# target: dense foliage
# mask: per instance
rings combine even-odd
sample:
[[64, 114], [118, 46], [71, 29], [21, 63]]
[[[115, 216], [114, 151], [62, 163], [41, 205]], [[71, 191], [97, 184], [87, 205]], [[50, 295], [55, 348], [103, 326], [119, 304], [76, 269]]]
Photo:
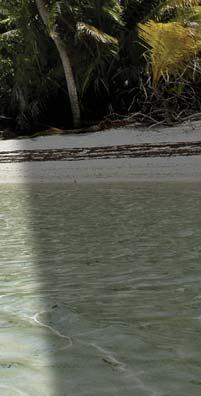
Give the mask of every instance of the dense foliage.
[[0, 0], [0, 96], [1, 114], [11, 119], [13, 128], [29, 132], [36, 128], [44, 129], [49, 126], [68, 127], [86, 125], [99, 121], [105, 117], [116, 118], [126, 117], [132, 114], [144, 114], [147, 118], [158, 121], [166, 119], [170, 122], [178, 119], [180, 115], [199, 110], [201, 99], [199, 92], [201, 85], [201, 65], [200, 61], [201, 39], [201, 2], [196, 0], [61, 0]]

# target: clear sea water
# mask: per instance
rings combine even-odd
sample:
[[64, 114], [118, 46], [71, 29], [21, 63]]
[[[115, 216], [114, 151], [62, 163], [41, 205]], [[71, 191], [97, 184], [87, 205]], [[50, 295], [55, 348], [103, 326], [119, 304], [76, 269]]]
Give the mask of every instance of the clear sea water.
[[200, 396], [201, 392], [201, 212], [201, 185], [190, 183], [155, 183], [81, 185], [10, 185], [0, 186], [0, 395], [6, 396]]

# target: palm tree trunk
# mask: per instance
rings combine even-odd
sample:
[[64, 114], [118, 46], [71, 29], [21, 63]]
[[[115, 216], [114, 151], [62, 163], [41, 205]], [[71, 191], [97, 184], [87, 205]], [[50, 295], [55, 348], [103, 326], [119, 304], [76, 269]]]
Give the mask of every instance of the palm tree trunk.
[[[79, 127], [81, 123], [81, 119], [80, 108], [77, 90], [75, 80], [72, 69], [71, 63], [69, 58], [67, 49], [65, 44], [58, 33], [56, 31], [54, 27], [49, 33], [50, 36], [54, 42], [57, 48], [63, 67], [67, 86], [71, 107], [73, 118], [73, 123], [74, 127]], [[48, 7], [44, 0], [36, 0], [36, 4], [38, 9], [39, 14], [45, 25], [48, 26]]]

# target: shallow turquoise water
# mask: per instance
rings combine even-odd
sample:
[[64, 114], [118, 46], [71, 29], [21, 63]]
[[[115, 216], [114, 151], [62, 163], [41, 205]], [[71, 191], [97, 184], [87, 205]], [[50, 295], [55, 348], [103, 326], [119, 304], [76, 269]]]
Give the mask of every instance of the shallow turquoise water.
[[7, 186], [0, 186], [0, 236], [1, 240], [0, 261], [0, 394], [4, 396], [25, 395], [40, 396], [152, 396], [198, 396], [201, 391], [201, 259], [200, 228], [201, 186], [191, 183], [136, 183], [138, 184], [88, 185]]

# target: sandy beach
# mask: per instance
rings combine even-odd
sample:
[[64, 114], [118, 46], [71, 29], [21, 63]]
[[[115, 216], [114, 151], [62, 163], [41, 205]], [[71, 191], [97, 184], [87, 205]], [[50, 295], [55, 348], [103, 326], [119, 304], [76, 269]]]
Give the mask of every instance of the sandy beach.
[[[155, 157], [127, 158], [112, 158], [75, 160], [33, 162], [7, 163], [0, 163], [0, 183], [69, 183], [96, 182], [101, 181], [105, 182], [132, 181], [201, 181], [201, 155], [178, 155], [167, 157], [161, 157], [156, 155]], [[11, 153], [26, 150], [32, 151], [37, 150], [67, 149], [84, 148], [98, 148], [111, 146], [153, 144], [160, 144], [184, 142], [201, 142], [201, 124], [199, 120], [196, 122], [188, 122], [179, 126], [168, 128], [156, 128], [152, 129], [131, 127], [127, 128], [112, 129], [107, 131], [86, 134], [72, 135], [48, 136], [29, 139], [24, 139], [4, 140], [0, 141], [0, 155], [4, 152]]]

